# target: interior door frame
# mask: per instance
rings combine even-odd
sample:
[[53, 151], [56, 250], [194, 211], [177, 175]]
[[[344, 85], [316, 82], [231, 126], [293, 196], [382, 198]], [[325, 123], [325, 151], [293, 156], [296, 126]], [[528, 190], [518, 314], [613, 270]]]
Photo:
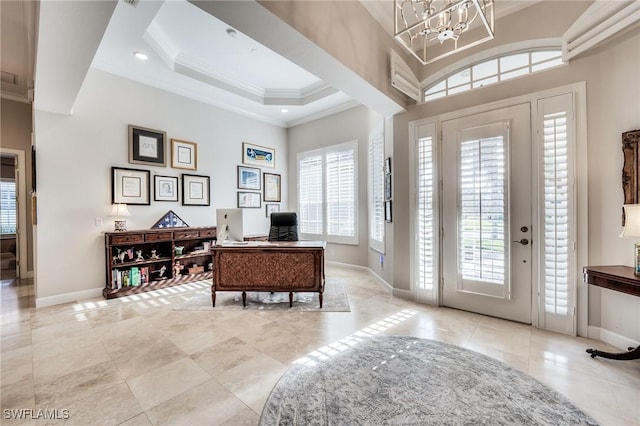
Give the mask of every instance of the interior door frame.
[[[575, 283], [577, 335], [588, 337], [588, 286], [580, 279], [582, 266], [588, 264], [588, 194], [587, 133], [586, 82], [584, 81], [497, 101], [431, 116], [409, 122], [409, 135], [414, 135], [417, 126], [436, 122], [437, 146], [438, 152], [441, 152], [442, 136], [442, 122], [529, 102], [534, 112], [539, 99], [570, 93], [574, 93], [575, 134], [576, 144], [575, 173], [576, 185], [575, 189], [576, 205], [576, 230], [580, 237], [577, 242], [576, 252], [577, 278]], [[540, 322], [539, 317], [540, 310], [538, 293], [540, 285], [538, 267], [532, 269], [531, 325], [538, 327]], [[532, 171], [532, 189], [535, 195], [539, 193], [539, 174], [537, 165], [539, 158], [535, 157], [531, 160], [535, 162]], [[440, 260], [438, 275], [439, 285], [434, 299], [440, 306], [442, 299], [442, 264]], [[541, 220], [537, 197], [533, 201], [532, 219], [537, 228]], [[536, 142], [536, 112], [532, 116], [532, 143]], [[539, 263], [538, 249], [532, 252], [532, 262]], [[412, 266], [411, 291], [416, 294], [416, 284], [413, 278], [413, 264]], [[442, 178], [439, 168], [437, 172], [438, 189], [440, 189]], [[411, 224], [415, 221], [415, 207], [410, 210]], [[438, 214], [442, 216], [442, 203], [438, 197]], [[415, 173], [411, 173], [411, 187], [415, 188]], [[441, 251], [442, 245], [440, 237], [437, 245]], [[410, 139], [410, 146], [415, 143], [415, 139]], [[440, 166], [440, 158], [438, 158], [436, 167]], [[412, 251], [411, 258], [416, 254]]]
[[17, 278], [27, 278], [28, 275], [27, 270], [27, 219], [26, 210], [27, 206], [26, 199], [26, 154], [24, 150], [19, 150], [1, 147], [0, 153], [15, 156], [16, 160], [16, 172], [18, 176], [18, 186], [16, 190], [18, 215], [17, 213], [17, 223], [18, 231], [16, 237], [17, 244], [16, 259], [18, 263], [17, 274]]

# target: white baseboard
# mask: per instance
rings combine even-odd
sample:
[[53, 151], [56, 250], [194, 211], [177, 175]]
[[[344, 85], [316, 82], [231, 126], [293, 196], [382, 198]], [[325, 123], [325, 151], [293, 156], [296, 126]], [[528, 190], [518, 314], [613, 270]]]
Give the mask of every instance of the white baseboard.
[[39, 298], [36, 299], [36, 308], [44, 307], [66, 303], [80, 301], [87, 299], [98, 297], [101, 297], [102, 295], [103, 288], [97, 288], [70, 293], [66, 293], [58, 295]]
[[623, 351], [625, 351], [630, 347], [636, 347], [640, 345], [640, 342], [630, 339], [626, 337], [605, 329], [598, 327], [592, 326], [588, 326], [588, 337], [592, 339], [600, 340], [613, 346], [619, 348]]

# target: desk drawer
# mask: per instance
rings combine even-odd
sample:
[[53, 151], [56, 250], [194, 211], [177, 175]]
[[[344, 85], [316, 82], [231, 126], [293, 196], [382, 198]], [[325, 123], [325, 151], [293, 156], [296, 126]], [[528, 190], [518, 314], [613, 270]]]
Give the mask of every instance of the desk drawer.
[[200, 235], [199, 231], [195, 230], [197, 231], [175, 231], [174, 234], [174, 239], [178, 240], [179, 239], [188, 239], [199, 238]]
[[201, 230], [199, 231], [200, 237], [215, 237], [216, 235], [216, 229], [204, 229], [206, 230]]
[[146, 234], [146, 240], [147, 242], [158, 241], [170, 241], [172, 238], [172, 233], [170, 232], [159, 232], [155, 233], [152, 233]]
[[114, 235], [110, 236], [111, 244], [117, 244], [136, 243], [140, 243], [144, 242], [144, 234], [129, 234], [127, 235]]

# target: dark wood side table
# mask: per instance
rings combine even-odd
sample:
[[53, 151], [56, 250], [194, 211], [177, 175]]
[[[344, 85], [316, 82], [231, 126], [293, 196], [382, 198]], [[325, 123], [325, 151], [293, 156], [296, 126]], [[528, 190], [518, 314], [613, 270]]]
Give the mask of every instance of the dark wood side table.
[[[615, 266], [588, 266], [583, 268], [584, 281], [589, 284], [629, 294], [636, 296], [640, 296], [640, 278], [634, 275], [634, 269], [631, 267], [617, 265]], [[627, 360], [640, 359], [640, 346], [635, 348], [630, 347], [627, 352], [613, 353], [602, 351], [595, 349], [587, 349], [586, 352], [590, 354], [593, 359], [597, 356], [610, 359], [621, 360]]]

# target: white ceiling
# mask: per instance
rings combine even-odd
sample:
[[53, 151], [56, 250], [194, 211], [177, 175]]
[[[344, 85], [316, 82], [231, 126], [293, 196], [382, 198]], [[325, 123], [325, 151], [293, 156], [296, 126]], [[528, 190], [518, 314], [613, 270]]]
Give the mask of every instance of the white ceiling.
[[[232, 110], [282, 126], [287, 126], [358, 105], [351, 97], [324, 83], [315, 76], [185, 0], [172, 0], [163, 2], [137, 2], [133, 5], [120, 1], [117, 5], [91, 66], [101, 70], [210, 104]], [[147, 61], [141, 61], [132, 54], [136, 51], [142, 51], [150, 57]]]

